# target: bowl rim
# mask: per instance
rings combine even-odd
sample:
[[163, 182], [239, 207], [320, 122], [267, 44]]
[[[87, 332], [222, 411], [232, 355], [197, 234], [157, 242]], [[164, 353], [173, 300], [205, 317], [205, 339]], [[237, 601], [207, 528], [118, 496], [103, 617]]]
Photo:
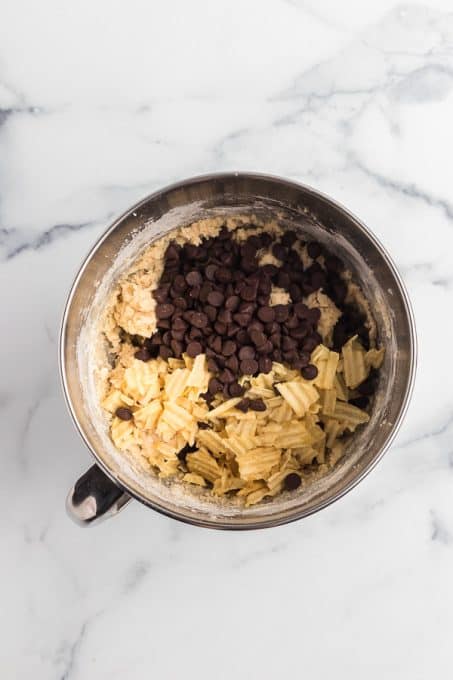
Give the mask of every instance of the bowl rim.
[[[355, 488], [376, 466], [391, 446], [400, 429], [412, 398], [417, 368], [417, 353], [418, 343], [414, 312], [405, 284], [393, 260], [381, 242], [363, 221], [337, 200], [310, 185], [276, 175], [265, 173], [241, 171], [208, 173], [194, 176], [174, 182], [147, 195], [125, 211], [108, 226], [87, 252], [72, 282], [64, 307], [60, 325], [58, 353], [60, 379], [67, 408], [77, 431], [93, 457], [95, 462], [112, 482], [118, 486], [122, 491], [146, 506], [166, 516], [184, 523], [206, 528], [240, 531], [262, 529], [284, 525], [314, 514], [339, 500]], [[149, 202], [178, 189], [210, 181], [227, 181], [235, 178], [269, 181], [309, 193], [325, 201], [340, 211], [361, 230], [377, 249], [389, 268], [398, 286], [405, 310], [409, 329], [410, 354], [407, 387], [396, 420], [384, 444], [365, 468], [332, 496], [319, 501], [309, 508], [291, 511], [286, 516], [268, 516], [264, 519], [254, 518], [239, 524], [230, 521], [226, 518], [221, 520], [204, 518], [190, 517], [182, 511], [175, 511], [148, 499], [143, 495], [120, 481], [92, 447], [76, 415], [71, 398], [66, 368], [65, 354], [67, 322], [73, 299], [79, 283], [94, 254], [115, 229], [133, 213]]]

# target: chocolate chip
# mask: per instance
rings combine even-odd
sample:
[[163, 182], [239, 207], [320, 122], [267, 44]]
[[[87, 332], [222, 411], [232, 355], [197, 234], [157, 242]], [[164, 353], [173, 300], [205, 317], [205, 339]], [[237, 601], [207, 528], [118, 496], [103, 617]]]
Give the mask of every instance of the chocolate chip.
[[233, 382], [235, 378], [234, 374], [227, 368], [225, 368], [218, 376], [220, 381], [225, 384], [229, 384]]
[[158, 304], [156, 307], [156, 315], [158, 319], [166, 319], [170, 318], [175, 310], [175, 306], [171, 304], [167, 304], [163, 303], [164, 304]]
[[208, 320], [209, 322], [207, 315], [201, 312], [195, 312], [192, 314], [191, 321], [192, 325], [196, 328], [202, 328], [208, 325]]
[[211, 323], [215, 322], [218, 313], [216, 308], [210, 305], [208, 305], [204, 308], [205, 310], [206, 315]]
[[218, 320], [219, 321], [226, 324], [230, 324], [232, 321], [232, 312], [226, 309], [223, 309], [218, 312], [217, 318]]
[[238, 333], [240, 331], [240, 327], [236, 324], [232, 323], [227, 325], [227, 330], [226, 335], [230, 338], [235, 337]]
[[288, 289], [290, 285], [291, 281], [290, 276], [287, 272], [281, 271], [277, 274], [277, 278], [276, 282], [277, 286], [284, 289]]
[[168, 261], [168, 259], [173, 260], [178, 259], [180, 255], [180, 247], [177, 243], [171, 242], [168, 246], [165, 253], [165, 257]]
[[155, 291], [154, 289], [153, 295], [155, 299], [158, 303], [165, 303], [168, 298], [169, 291], [170, 287], [169, 283], [168, 285], [163, 285], [159, 286]]
[[250, 401], [249, 408], [252, 410], [261, 412], [266, 410], [266, 406], [262, 398], [258, 398], [256, 399], [251, 399]]
[[284, 486], [286, 490], [291, 491], [295, 490], [300, 487], [301, 483], [301, 478], [298, 474], [293, 472], [294, 473], [290, 473], [285, 477], [284, 482]]
[[200, 354], [202, 353], [203, 349], [201, 343], [197, 341], [191, 341], [187, 346], [186, 351], [189, 357], [194, 358]]
[[265, 306], [258, 309], [257, 315], [260, 320], [265, 323], [273, 322], [275, 319], [275, 312], [273, 308], [269, 306]]
[[193, 270], [186, 275], [185, 279], [187, 284], [192, 287], [199, 286], [201, 286], [203, 280], [201, 275], [199, 271]]
[[295, 242], [297, 240], [297, 236], [296, 232], [292, 230], [287, 230], [283, 235], [281, 239], [281, 243], [285, 246], [287, 247], [291, 247]]
[[306, 352], [302, 352], [298, 354], [297, 358], [293, 363], [293, 367], [298, 370], [300, 370], [309, 364], [310, 359], [310, 355]]
[[207, 280], [210, 281], [214, 281], [216, 272], [217, 270], [217, 265], [213, 264], [208, 264], [205, 270], [205, 275]]
[[239, 369], [239, 362], [237, 356], [234, 354], [231, 356], [226, 360], [225, 367], [229, 369], [235, 374], [237, 374]]
[[249, 326], [249, 332], [253, 331], [251, 330], [256, 330], [262, 332], [264, 329], [264, 324], [256, 319], [253, 319]]
[[253, 327], [249, 332], [250, 338], [251, 340], [255, 346], [259, 346], [263, 345], [266, 341], [266, 337], [262, 331], [256, 330]]
[[275, 348], [270, 340], [267, 340], [264, 344], [258, 347], [257, 350], [258, 354], [263, 355], [271, 354]]
[[246, 345], [250, 343], [250, 336], [249, 334], [246, 330], [242, 329], [237, 333], [236, 338], [238, 344], [242, 345]]
[[295, 328], [290, 330], [289, 334], [291, 338], [293, 338], [297, 340], [301, 340], [306, 337], [309, 331], [308, 325], [304, 324], [304, 322], [301, 322], [299, 326]]
[[137, 351], [134, 355], [134, 357], [144, 362], [145, 362], [149, 361], [152, 357], [151, 353], [150, 353], [149, 349], [145, 348], [141, 348], [141, 349]]
[[224, 283], [222, 284], [229, 283], [232, 279], [232, 275], [229, 269], [225, 268], [222, 267], [217, 269], [215, 275], [215, 279], [220, 283]]
[[173, 322], [172, 326], [173, 330], [179, 331], [183, 331], [188, 329], [188, 325], [181, 317], [177, 317]]
[[262, 373], [269, 373], [272, 369], [272, 360], [268, 357], [260, 357], [259, 360], [259, 372]]
[[307, 318], [309, 322], [313, 325], [317, 325], [321, 317], [321, 312], [319, 308], [311, 308], [308, 313], [306, 318]]
[[179, 310], [183, 310], [184, 311], [186, 310], [188, 306], [187, 302], [184, 298], [180, 297], [177, 297], [173, 299], [173, 303], [175, 307]]
[[222, 354], [226, 357], [228, 357], [232, 355], [236, 352], [237, 347], [235, 342], [230, 340], [227, 340], [223, 343], [222, 348]]
[[285, 246], [280, 243], [277, 243], [273, 245], [272, 250], [272, 254], [278, 259], [282, 261], [284, 261], [287, 256], [288, 252], [288, 250]]
[[303, 299], [301, 298], [303, 297], [301, 289], [297, 284], [293, 283], [292, 283], [289, 288], [289, 292], [292, 302], [296, 303]]
[[224, 301], [224, 297], [222, 293], [218, 291], [213, 291], [209, 293], [207, 300], [209, 304], [215, 307], [221, 307]]
[[238, 291], [241, 298], [245, 301], [253, 301], [256, 299], [257, 293], [257, 288], [254, 286], [252, 286], [245, 285], [240, 287]]
[[267, 232], [263, 232], [259, 234], [260, 246], [262, 248], [267, 248], [272, 243], [273, 237], [272, 235]]
[[222, 340], [221, 336], [216, 335], [218, 336], [212, 336], [209, 341], [209, 346], [218, 354], [220, 354], [222, 350]]
[[307, 305], [302, 302], [298, 302], [298, 303], [294, 305], [294, 311], [298, 318], [303, 319], [309, 318], [310, 312], [310, 311]]
[[182, 274], [178, 274], [175, 278], [173, 282], [173, 288], [181, 293], [182, 292], [186, 290], [187, 286], [184, 276]]
[[168, 345], [169, 345], [172, 340], [171, 334], [170, 331], [165, 331], [165, 332], [162, 337], [163, 343], [163, 344]]
[[119, 407], [115, 412], [116, 416], [122, 420], [127, 421], [131, 420], [133, 416], [132, 412], [127, 408], [123, 407]]
[[211, 394], [215, 394], [222, 391], [223, 387], [223, 386], [220, 380], [215, 377], [214, 377], [209, 380], [208, 386], [208, 390]]
[[171, 348], [173, 352], [173, 354], [176, 358], [180, 358], [182, 354], [184, 347], [181, 341], [177, 339], [172, 339], [170, 343]]
[[299, 326], [301, 322], [300, 321], [297, 317], [298, 316], [292, 315], [287, 321], [284, 328], [286, 327], [288, 329], [293, 329]]
[[146, 339], [144, 344], [149, 351], [151, 351], [151, 347], [156, 345], [160, 345], [162, 342], [161, 333], [157, 332], [150, 338]]
[[280, 333], [281, 331], [280, 325], [276, 322], [271, 322], [273, 323], [269, 323], [265, 324], [265, 330], [266, 334], [271, 335], [275, 333]]
[[202, 303], [206, 303], [209, 295], [213, 289], [211, 284], [204, 282], [200, 289], [200, 290], [198, 298]]
[[281, 362], [283, 358], [283, 356], [281, 350], [277, 348], [276, 347], [273, 351], [272, 355], [273, 361], [277, 362]]
[[306, 352], [311, 353], [319, 343], [318, 344], [317, 340], [310, 335], [303, 340], [302, 344], [302, 348], [304, 352]]
[[275, 321], [279, 323], [285, 322], [287, 319], [289, 315], [289, 311], [290, 309], [289, 305], [283, 304], [278, 304], [273, 307], [275, 317]]
[[[258, 288], [258, 291], [260, 295], [267, 299], [267, 298], [270, 294], [272, 289], [272, 285], [270, 281], [265, 278], [260, 280]], [[260, 301], [259, 297], [257, 301]]]
[[327, 279], [325, 272], [321, 271], [322, 272], [315, 272], [310, 276], [310, 280], [311, 288], [315, 291], [326, 287], [326, 283]]
[[200, 293], [201, 289], [199, 286], [195, 286], [190, 289], [188, 293], [188, 298], [191, 300], [198, 300], [199, 298]]
[[[190, 333], [186, 333], [186, 337], [190, 340], [189, 341], [193, 340], [197, 340], [201, 338], [202, 338], [203, 335], [201, 330], [195, 327], [192, 327], [189, 332]], [[164, 342], [166, 342], [166, 338], [164, 333]]]
[[240, 370], [242, 374], [247, 375], [251, 375], [255, 374], [258, 370], [258, 362], [254, 359], [246, 359], [240, 362]]
[[250, 316], [255, 312], [256, 308], [256, 306], [254, 302], [242, 302], [239, 309], [239, 312], [248, 314]]
[[217, 321], [214, 325], [214, 329], [216, 332], [218, 334], [222, 336], [226, 334], [227, 328], [227, 324], [222, 323], [219, 321]]
[[309, 242], [307, 246], [307, 251], [309, 256], [314, 259], [318, 258], [322, 253], [322, 248], [320, 244], [316, 242]]
[[210, 357], [207, 361], [207, 364], [209, 372], [213, 373], [217, 373], [219, 370], [218, 364], [216, 362], [214, 358]]
[[246, 398], [244, 398], [234, 407], [243, 412], [247, 412], [250, 406], [250, 399]]
[[291, 351], [283, 352], [283, 357], [286, 362], [292, 366], [296, 361], [297, 361], [298, 357], [297, 351], [293, 350], [289, 350]]
[[236, 311], [239, 306], [240, 300], [239, 296], [235, 295], [232, 295], [227, 298], [225, 302], [225, 308], [233, 312]]
[[262, 267], [263, 272], [268, 276], [272, 278], [277, 275], [279, 270], [275, 265], [271, 264], [267, 264]]
[[317, 331], [313, 331], [311, 334], [311, 337], [315, 340], [316, 344], [315, 346], [317, 346], [322, 343], [322, 337]]
[[162, 359], [166, 360], [172, 356], [172, 351], [169, 347], [165, 345], [161, 345], [159, 349], [159, 355]]
[[269, 339], [274, 347], [279, 348], [281, 345], [282, 339], [282, 335], [281, 337], [280, 333], [275, 333], [271, 335]]
[[243, 395], [245, 390], [244, 391], [244, 387], [239, 384], [239, 383], [235, 381], [230, 384], [228, 388], [229, 395], [232, 397], [238, 397]]
[[233, 318], [236, 323], [242, 327], [248, 326], [248, 325], [250, 321], [250, 315], [248, 314], [241, 313], [237, 313], [235, 314], [234, 314]]
[[297, 341], [290, 337], [286, 337], [286, 336], [282, 338], [281, 346], [283, 350], [283, 351], [288, 352], [286, 351], [294, 350], [297, 346]]
[[246, 345], [241, 347], [239, 351], [239, 358], [241, 361], [249, 359], [254, 359], [255, 357], [255, 350], [252, 346]]
[[318, 374], [318, 370], [316, 366], [312, 364], [308, 364], [308, 365], [302, 368], [301, 371], [302, 376], [307, 380], [312, 380], [316, 378]]
[[163, 320], [158, 320], [158, 326], [159, 330], [169, 330], [171, 327], [171, 323], [170, 319], [167, 319]]

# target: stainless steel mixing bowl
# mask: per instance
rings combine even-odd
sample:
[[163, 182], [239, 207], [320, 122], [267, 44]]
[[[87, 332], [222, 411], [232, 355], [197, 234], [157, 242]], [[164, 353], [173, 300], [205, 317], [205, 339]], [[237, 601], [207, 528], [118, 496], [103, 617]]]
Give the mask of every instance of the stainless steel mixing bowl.
[[[344, 207], [310, 187], [276, 177], [244, 173], [201, 176], [180, 182], [155, 193], [140, 202], [113, 223], [95, 245], [83, 264], [72, 286], [63, 317], [60, 344], [60, 365], [65, 396], [74, 422], [97, 463], [78, 480], [68, 497], [67, 507], [72, 517], [83, 526], [119, 512], [132, 498], [170, 517], [201, 526], [226, 529], [251, 529], [269, 527], [300, 519], [325, 507], [348, 492], [376, 465], [392, 442], [407, 408], [414, 380], [416, 360], [416, 340], [413, 316], [405, 287], [388, 254], [372, 233]], [[344, 259], [371, 303], [379, 332], [379, 342], [385, 346], [386, 354], [369, 424], [352, 437], [345, 456], [326, 476], [296, 493], [285, 493], [270, 502], [245, 509], [231, 502], [223, 503], [202, 492], [191, 491], [188, 485], [166, 483], [145, 472], [137, 464], [115, 450], [109, 439], [107, 426], [90, 385], [94, 368], [90, 338], [95, 339], [96, 324], [110, 287], [143, 247], [170, 230], [198, 219], [225, 213], [254, 214], [279, 218], [290, 226], [325, 244]]]

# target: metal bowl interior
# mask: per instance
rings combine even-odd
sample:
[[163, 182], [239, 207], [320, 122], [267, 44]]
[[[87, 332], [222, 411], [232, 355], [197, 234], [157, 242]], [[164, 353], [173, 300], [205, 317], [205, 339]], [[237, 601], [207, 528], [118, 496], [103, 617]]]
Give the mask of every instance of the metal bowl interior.
[[[416, 345], [414, 324], [409, 302], [399, 275], [383, 247], [358, 219], [332, 200], [309, 187], [269, 176], [236, 173], [198, 177], [172, 186], [146, 198], [117, 220], [100, 239], [86, 259], [73, 285], [64, 315], [60, 345], [62, 378], [67, 401], [76, 426], [101, 468], [126, 491], [146, 505], [177, 519], [208, 527], [234, 529], [262, 528], [285, 523], [308, 515], [332, 503], [356, 485], [376, 464], [390, 445], [407, 407], [415, 372]], [[123, 271], [130, 265], [142, 248], [170, 230], [198, 219], [220, 214], [256, 214], [275, 217], [276, 211], [286, 224], [321, 242], [344, 259], [371, 304], [379, 332], [379, 342], [385, 346], [386, 354], [369, 424], [352, 437], [345, 456], [327, 475], [297, 492], [283, 494], [272, 501], [248, 508], [214, 499], [201, 490], [190, 490], [187, 485], [162, 482], [141, 467], [139, 463], [118, 452], [109, 439], [106, 422], [99, 406], [93, 379], [98, 320], [109, 291]]]

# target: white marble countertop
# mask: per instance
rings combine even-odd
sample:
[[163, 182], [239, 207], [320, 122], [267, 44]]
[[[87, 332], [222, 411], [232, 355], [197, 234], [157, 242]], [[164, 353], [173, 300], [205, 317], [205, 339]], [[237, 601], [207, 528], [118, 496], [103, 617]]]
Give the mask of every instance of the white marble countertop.
[[[2, 528], [0, 677], [4, 680], [142, 680], [291, 678], [369, 680], [451, 678], [451, 631], [453, 623], [453, 393], [448, 359], [453, 342], [453, 18], [451, 0], [429, 0], [420, 5], [353, 0], [246, 0], [242, 2], [78, 2], [8, 0], [3, 4], [0, 28], [0, 211], [2, 318], [2, 376], [0, 392], [2, 423]], [[414, 303], [420, 342], [420, 365], [413, 403], [395, 445], [369, 477], [344, 499], [315, 516], [286, 527], [246, 534], [216, 532], [185, 526], [132, 503], [116, 520], [85, 531], [72, 524], [63, 510], [66, 491], [91, 461], [71, 423], [61, 393], [57, 365], [57, 334], [64, 299], [81, 258], [114, 217], [149, 192], [174, 180], [206, 172], [238, 169], [275, 173], [311, 184], [347, 205], [375, 231], [398, 263]]]

